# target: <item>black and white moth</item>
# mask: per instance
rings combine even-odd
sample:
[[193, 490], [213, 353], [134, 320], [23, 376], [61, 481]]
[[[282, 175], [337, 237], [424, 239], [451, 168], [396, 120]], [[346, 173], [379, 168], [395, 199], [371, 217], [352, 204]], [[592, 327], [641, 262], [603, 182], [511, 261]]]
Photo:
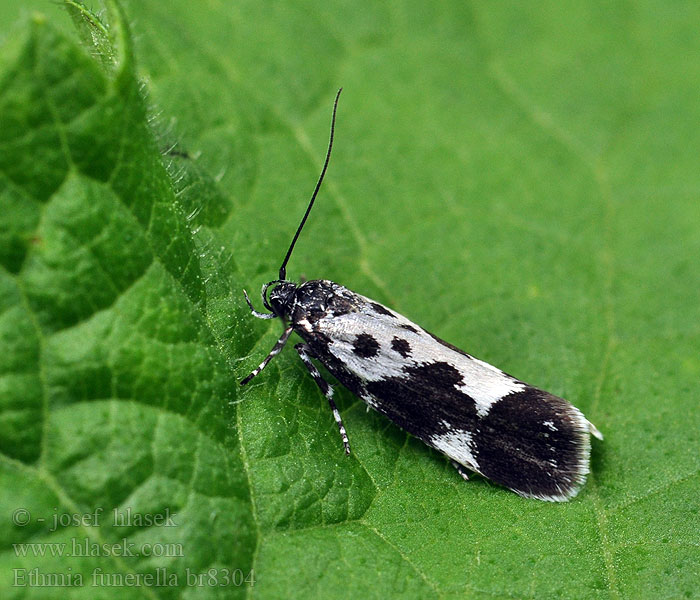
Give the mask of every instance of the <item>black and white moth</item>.
[[333, 400], [333, 388], [325, 381], [312, 361], [316, 359], [345, 387], [406, 431], [448, 456], [463, 478], [467, 481], [469, 472], [475, 472], [525, 497], [564, 502], [578, 493], [589, 471], [590, 434], [602, 440], [600, 432], [570, 402], [521, 381], [447, 343], [385, 306], [328, 280], [313, 280], [298, 284], [286, 279], [286, 265], [312, 208], [327, 169], [332, 148], [339, 91], [334, 101], [329, 143], [324, 165], [309, 203], [280, 268], [278, 278], [262, 286], [261, 301], [269, 313], [257, 312], [244, 289], [245, 299], [253, 315], [262, 319], [280, 318], [285, 324], [284, 332], [260, 365], [240, 382], [244, 385], [257, 375], [283, 348], [293, 331], [305, 341], [294, 346], [312, 377], [328, 400], [340, 433], [346, 453], [350, 453], [349, 440], [339, 412]]

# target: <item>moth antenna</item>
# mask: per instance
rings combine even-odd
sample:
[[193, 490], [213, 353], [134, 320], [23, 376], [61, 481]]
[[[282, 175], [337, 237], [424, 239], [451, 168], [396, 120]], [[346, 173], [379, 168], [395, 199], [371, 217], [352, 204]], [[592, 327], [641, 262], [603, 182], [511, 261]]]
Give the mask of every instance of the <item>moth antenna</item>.
[[321, 186], [323, 180], [329, 163], [333, 142], [338, 100], [343, 88], [339, 88], [334, 101], [330, 131], [329, 142], [324, 164], [313, 193], [304, 215], [293, 238], [279, 271], [279, 280], [286, 280], [286, 265], [291, 255], [297, 240], [303, 228], [311, 210]]

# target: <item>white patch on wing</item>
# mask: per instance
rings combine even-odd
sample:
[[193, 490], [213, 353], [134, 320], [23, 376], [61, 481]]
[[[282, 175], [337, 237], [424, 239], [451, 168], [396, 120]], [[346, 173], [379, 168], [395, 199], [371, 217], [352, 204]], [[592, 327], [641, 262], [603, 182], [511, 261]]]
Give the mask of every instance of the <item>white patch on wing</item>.
[[474, 471], [479, 472], [479, 466], [472, 453], [472, 434], [465, 430], [456, 430], [450, 430], [440, 435], [435, 435], [429, 439], [429, 444], [449, 457], [464, 466]]
[[[392, 377], [407, 378], [404, 367], [441, 362], [449, 363], [459, 372], [464, 381], [455, 387], [475, 400], [477, 414], [481, 417], [486, 416], [493, 405], [506, 395], [526, 389], [526, 385], [505, 374], [495, 367], [478, 359], [460, 353], [440, 343], [418, 326], [401, 315], [387, 309], [393, 316], [379, 313], [368, 304], [373, 301], [357, 294], [358, 312], [320, 318], [313, 329], [327, 335], [330, 340], [329, 351], [356, 375], [366, 381], [377, 381]], [[380, 345], [378, 355], [368, 358], [360, 357], [353, 352], [353, 343], [357, 335], [363, 333], [370, 334]], [[395, 337], [407, 341], [411, 352], [405, 359], [390, 346]], [[410, 326], [415, 332], [404, 327]]]
[[494, 366], [472, 357], [466, 364], [464, 369], [457, 367], [465, 380], [459, 388], [475, 400], [477, 413], [481, 417], [486, 417], [492, 405], [511, 393], [524, 390], [526, 385], [508, 376]]

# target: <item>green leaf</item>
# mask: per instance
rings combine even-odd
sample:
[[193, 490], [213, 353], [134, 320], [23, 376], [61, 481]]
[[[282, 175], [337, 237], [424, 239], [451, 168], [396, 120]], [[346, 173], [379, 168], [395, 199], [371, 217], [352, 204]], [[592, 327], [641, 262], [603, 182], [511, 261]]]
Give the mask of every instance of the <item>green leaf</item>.
[[[9, 23], [30, 5], [50, 15], [26, 17], [6, 38], [0, 59], [0, 367], [1, 578], [2, 597], [236, 597], [373, 597], [662, 598], [697, 597], [700, 532], [699, 438], [700, 206], [697, 201], [700, 136], [698, 7], [692, 3], [583, 4], [405, 3], [195, 3], [109, 3], [103, 14], [68, 1], [68, 17], [41, 2], [3, 2], [0, 22]], [[477, 477], [465, 485], [446, 460], [406, 435], [341, 388], [337, 397], [354, 451], [346, 459], [326, 403], [289, 348], [243, 391], [237, 382], [265, 356], [281, 332], [280, 324], [251, 319], [241, 296], [273, 278], [322, 164], [334, 91], [342, 85], [336, 144], [324, 189], [288, 268], [289, 275], [333, 279], [393, 307], [459, 347], [574, 402], [607, 436], [594, 444], [591, 477], [577, 499], [562, 505], [525, 500]], [[113, 556], [102, 545], [90, 556], [53, 556], [85, 541], [98, 544], [152, 545], [175, 556]], [[116, 528], [113, 510], [165, 520]], [[72, 588], [47, 587], [47, 574], [83, 580]], [[79, 516], [54, 528], [53, 518]]]

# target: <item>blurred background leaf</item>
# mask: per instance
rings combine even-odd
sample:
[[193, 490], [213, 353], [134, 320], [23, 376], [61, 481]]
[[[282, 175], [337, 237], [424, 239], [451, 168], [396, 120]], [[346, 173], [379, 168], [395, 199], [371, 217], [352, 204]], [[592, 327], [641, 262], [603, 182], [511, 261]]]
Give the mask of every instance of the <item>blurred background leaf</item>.
[[[119, 11], [66, 13], [45, 1], [0, 3], [3, 43], [0, 67], [0, 338], [7, 349], [0, 361], [3, 597], [53, 597], [55, 588], [13, 586], [18, 570], [81, 574], [88, 585], [64, 590], [69, 597], [278, 597], [481, 597], [672, 598], [697, 596], [700, 558], [698, 378], [700, 374], [700, 202], [699, 12], [697, 3], [458, 3], [426, 4], [125, 2], [123, 23]], [[273, 278], [322, 164], [334, 91], [343, 85], [336, 142], [326, 186], [289, 267], [290, 276], [332, 279], [392, 306], [442, 337], [515, 375], [571, 400], [607, 435], [593, 448], [593, 474], [578, 498], [563, 506], [527, 501], [476, 477], [466, 486], [443, 458], [405, 435], [343, 390], [338, 397], [355, 453], [345, 460], [331, 414], [293, 352], [285, 352], [242, 394], [236, 381], [260, 361], [280, 332], [279, 325], [249, 318], [240, 296]], [[22, 557], [13, 543], [83, 540], [181, 545], [182, 557]], [[89, 587], [97, 567], [106, 572], [176, 576], [164, 586]], [[177, 527], [113, 527], [108, 517], [114, 507], [140, 514], [176, 514]], [[192, 584], [187, 574], [255, 571], [255, 586]], [[92, 512], [104, 509], [101, 527], [49, 527], [53, 514]], [[23, 506], [35, 517], [28, 526], [13, 525], [11, 513]]]

